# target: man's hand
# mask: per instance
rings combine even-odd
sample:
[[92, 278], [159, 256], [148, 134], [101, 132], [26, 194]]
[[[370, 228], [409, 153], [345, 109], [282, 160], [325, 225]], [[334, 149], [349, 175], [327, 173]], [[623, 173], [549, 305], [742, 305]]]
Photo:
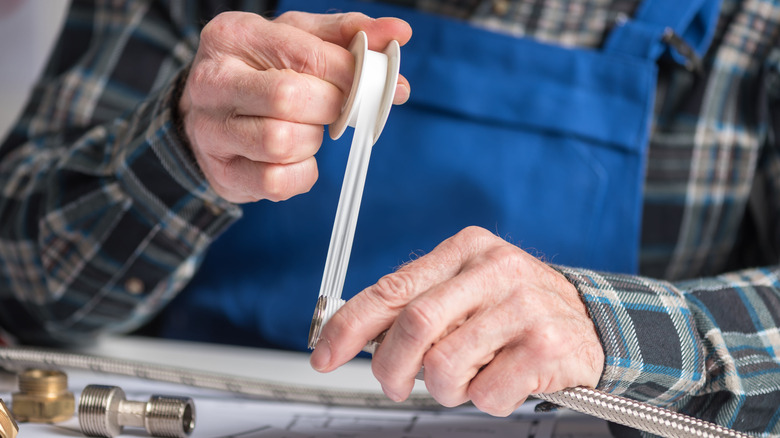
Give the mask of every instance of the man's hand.
[[412, 390], [415, 376], [423, 365], [425, 383], [432, 396], [444, 406], [455, 406], [470, 400], [480, 409], [492, 415], [507, 416], [531, 394], [552, 392], [574, 386], [596, 387], [603, 368], [603, 350], [593, 324], [577, 291], [561, 274], [515, 246], [480, 228], [469, 228], [444, 242], [431, 252], [388, 275], [347, 302], [327, 323], [311, 359], [312, 366], [319, 371], [328, 372], [350, 360], [367, 342], [387, 329], [387, 334], [373, 357], [372, 369], [387, 396], [396, 401], [404, 400]]
[[[346, 48], [359, 29], [367, 32], [370, 50], [382, 50], [393, 39], [404, 45], [411, 36], [411, 27], [402, 20], [390, 18], [374, 19], [358, 13], [319, 15], [296, 12], [286, 13], [272, 22], [250, 13], [229, 12], [220, 14], [206, 25], [179, 104], [179, 109], [185, 132], [195, 157], [206, 178], [218, 194], [231, 202], [242, 203], [266, 199], [278, 201], [309, 191], [319, 175], [314, 157], [322, 141], [323, 126], [335, 121], [352, 84], [354, 60]], [[409, 83], [400, 77], [394, 103], [403, 103], [409, 96]]]

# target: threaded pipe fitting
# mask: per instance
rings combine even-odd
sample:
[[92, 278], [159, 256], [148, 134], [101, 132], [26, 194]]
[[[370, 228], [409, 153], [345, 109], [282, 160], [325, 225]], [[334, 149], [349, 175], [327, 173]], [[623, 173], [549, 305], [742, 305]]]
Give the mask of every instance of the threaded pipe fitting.
[[15, 420], [13, 416], [1, 398], [0, 401], [0, 438], [16, 438], [18, 431], [18, 425]]
[[12, 393], [12, 406], [14, 415], [18, 421], [23, 422], [53, 423], [67, 420], [72, 417], [75, 409], [75, 400], [73, 394], [67, 390], [67, 376], [64, 372], [56, 370], [28, 369], [18, 375], [19, 392]]
[[127, 401], [123, 390], [119, 387], [99, 385], [89, 385], [83, 390], [79, 400], [78, 418], [81, 429], [85, 435], [99, 437], [113, 437], [120, 434], [124, 426], [135, 427], [143, 427], [151, 436], [185, 438], [194, 430], [195, 422], [195, 408], [192, 398], [161, 395], [152, 395], [147, 402]]

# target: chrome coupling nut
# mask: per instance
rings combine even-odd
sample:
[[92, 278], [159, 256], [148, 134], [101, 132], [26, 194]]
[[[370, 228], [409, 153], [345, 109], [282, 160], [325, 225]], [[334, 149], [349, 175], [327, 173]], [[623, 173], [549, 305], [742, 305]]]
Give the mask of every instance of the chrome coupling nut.
[[117, 386], [89, 385], [82, 391], [79, 401], [78, 415], [80, 427], [83, 433], [88, 436], [101, 437], [113, 437], [120, 434], [125, 426], [145, 428], [151, 436], [187, 438], [195, 427], [195, 409], [193, 400], [188, 397], [183, 397], [160, 395], [152, 395], [147, 402], [127, 401], [124, 391]]
[[75, 402], [74, 395], [67, 390], [67, 376], [64, 372], [56, 370], [28, 369], [18, 375], [19, 392], [12, 393], [12, 403], [13, 413], [16, 419], [21, 422], [52, 423], [66, 421], [73, 416], [75, 409]]
[[18, 431], [18, 425], [14, 419], [10, 411], [2, 400], [0, 398], [0, 438], [16, 438]]

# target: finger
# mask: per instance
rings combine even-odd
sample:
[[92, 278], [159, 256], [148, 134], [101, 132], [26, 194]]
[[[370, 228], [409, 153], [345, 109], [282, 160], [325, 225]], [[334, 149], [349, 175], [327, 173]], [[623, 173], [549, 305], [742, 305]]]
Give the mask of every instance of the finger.
[[394, 104], [399, 105], [407, 102], [410, 97], [411, 89], [410, 85], [407, 79], [401, 75], [399, 75], [393, 102]]
[[302, 161], [315, 155], [321, 145], [323, 137], [323, 126], [297, 123], [265, 117], [233, 116], [227, 120], [214, 138], [205, 137], [206, 144], [211, 144], [215, 146], [214, 154], [229, 157], [237, 155], [245, 157], [252, 161], [279, 164], [291, 164]]
[[464, 231], [443, 242], [430, 253], [404, 266], [397, 271], [382, 278], [374, 285], [364, 290], [346, 303], [329, 321], [322, 330], [321, 337], [324, 341], [318, 344], [310, 359], [312, 367], [321, 372], [331, 371], [354, 357], [367, 343], [389, 327], [404, 306], [418, 295], [426, 291], [432, 286], [452, 277], [460, 270], [461, 265], [473, 249], [469, 240], [475, 229]]
[[477, 314], [472, 316], [457, 328], [435, 343], [425, 354], [423, 364], [425, 368], [425, 384], [432, 396], [445, 406], [457, 406], [469, 400], [468, 389], [471, 381], [484, 366], [491, 362], [498, 352], [511, 342], [517, 339], [524, 330], [524, 321], [518, 316], [520, 307], [508, 299], [495, 305], [490, 305], [487, 309], [483, 306]]
[[357, 32], [364, 31], [368, 35], [369, 50], [380, 51], [384, 49], [390, 41], [395, 40], [402, 46], [408, 42], [412, 34], [411, 26], [403, 20], [391, 17], [384, 17], [375, 19], [358, 12], [330, 14], [314, 14], [296, 11], [292, 11], [281, 15], [274, 21], [288, 24], [317, 36], [323, 40], [343, 47], [347, 47]]
[[190, 77], [190, 94], [195, 102], [205, 102], [239, 115], [271, 117], [301, 123], [325, 125], [334, 121], [338, 116], [345, 96], [339, 88], [328, 82], [312, 76], [287, 69], [283, 70], [274, 69], [259, 71], [249, 67], [238, 60], [232, 59], [210, 65], [200, 66]]
[[259, 79], [256, 83], [259, 98], [254, 102], [248, 102], [244, 107], [249, 113], [254, 109], [257, 115], [261, 115], [303, 123], [318, 124], [329, 124], [338, 118], [345, 95], [334, 85], [310, 75], [301, 74], [291, 70], [268, 70], [258, 74]]
[[535, 368], [538, 362], [533, 356], [524, 353], [528, 352], [520, 347], [507, 347], [496, 355], [494, 359], [483, 369], [476, 376], [470, 383], [467, 391], [468, 397], [476, 407], [482, 411], [495, 416], [508, 416], [523, 403], [526, 399], [539, 385], [539, 373]]
[[594, 387], [598, 382], [598, 375], [594, 371], [593, 357], [594, 349], [601, 350], [601, 345], [597, 340], [588, 342], [580, 336], [586, 331], [577, 324], [569, 324], [575, 317], [563, 316], [557, 320], [529, 323], [518, 339], [502, 348], [495, 357], [471, 382], [467, 391], [468, 396], [479, 409], [492, 415], [501, 416], [508, 415], [531, 394], [552, 392], [575, 386], [587, 386]]
[[[511, 324], [500, 327], [493, 325], [499, 320], [491, 321], [478, 320], [477, 331], [482, 334], [491, 333], [490, 338], [481, 340], [481, 345], [470, 351], [461, 350], [458, 355], [453, 355], [446, 340], [460, 332], [463, 324], [469, 324], [467, 319], [475, 314], [489, 312], [502, 298], [511, 284], [501, 280], [500, 268], [505, 265], [493, 261], [508, 258], [513, 248], [502, 242], [498, 246], [481, 250], [478, 255], [470, 257], [455, 277], [437, 285], [418, 297], [403, 309], [384, 338], [383, 344], [374, 355], [372, 366], [375, 375], [391, 398], [404, 399], [412, 389], [415, 376], [422, 364], [426, 365], [426, 386], [429, 374], [432, 379], [431, 393], [438, 401], [446, 406], [455, 406], [465, 401], [465, 388], [468, 381], [503, 342], [503, 336], [487, 331], [487, 327], [508, 331]], [[445, 342], [443, 349], [436, 348], [440, 342]], [[508, 317], [500, 323], [507, 323]], [[472, 340], [476, 345], [480, 340]]]
[[318, 173], [315, 159], [311, 157], [300, 162], [285, 164], [276, 164], [251, 161], [244, 157], [237, 156], [229, 160], [224, 161], [213, 159], [209, 161], [207, 177], [217, 193], [229, 201], [236, 203], [254, 202], [263, 199], [274, 201], [282, 201], [298, 194], [305, 193], [309, 191], [318, 177]]
[[216, 160], [218, 164], [223, 164], [238, 156], [245, 157], [251, 161], [281, 164], [293, 164], [313, 156], [318, 150], [322, 142], [323, 130], [322, 125], [307, 125], [264, 117], [238, 116], [230, 116], [225, 120], [206, 114], [191, 114], [188, 131], [188, 136], [192, 139], [197, 139], [198, 150], [203, 152], [210, 160]]
[[[392, 40], [397, 41], [402, 46], [408, 42], [412, 35], [411, 25], [401, 19], [390, 17], [372, 18], [360, 13], [328, 14], [314, 14], [295, 11], [290, 11], [277, 18], [276, 22], [288, 24], [317, 36], [323, 40], [346, 48], [359, 30], [366, 32], [370, 51], [383, 51]], [[393, 104], [403, 104], [409, 99], [411, 86], [403, 75], [399, 75]]]
[[233, 57], [237, 58], [256, 70], [278, 69], [289, 69], [314, 76], [334, 84], [344, 91], [349, 89], [354, 68], [353, 57], [344, 47], [328, 42], [309, 32], [287, 24], [282, 21], [269, 21], [256, 14], [233, 12], [227, 12], [219, 15], [210, 21], [201, 32], [201, 45], [198, 52], [219, 59]]
[[312, 367], [321, 372], [328, 372], [345, 363], [361, 351], [364, 346], [389, 327], [401, 311], [406, 302], [412, 299], [412, 295], [426, 290], [438, 282], [438, 274], [447, 275], [427, 260], [422, 260], [425, 256], [391, 274], [384, 276], [375, 284], [366, 289], [345, 303], [341, 309], [333, 315], [322, 331], [320, 338], [323, 342], [319, 342], [310, 359]]

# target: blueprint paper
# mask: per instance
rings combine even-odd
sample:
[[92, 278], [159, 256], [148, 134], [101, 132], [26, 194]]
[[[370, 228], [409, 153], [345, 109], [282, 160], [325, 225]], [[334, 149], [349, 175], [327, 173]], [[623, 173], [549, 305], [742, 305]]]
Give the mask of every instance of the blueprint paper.
[[[300, 403], [266, 401], [243, 398], [227, 393], [189, 388], [184, 386], [80, 371], [69, 371], [69, 385], [78, 402], [79, 390], [89, 384], [101, 384], [121, 386], [130, 401], [145, 401], [153, 394], [189, 396], [194, 399], [196, 410], [196, 425], [192, 438], [315, 438], [495, 438], [502, 437], [525, 438], [551, 438], [556, 414], [534, 414], [532, 404], [524, 405], [508, 418], [495, 418], [469, 407], [429, 411], [347, 408]], [[34, 437], [38, 438], [82, 436], [76, 415], [71, 420], [56, 425], [24, 423], [20, 425], [20, 437]], [[132, 437], [149, 436], [143, 428], [124, 428], [123, 436]], [[0, 396], [10, 402], [13, 388], [5, 388]]]

